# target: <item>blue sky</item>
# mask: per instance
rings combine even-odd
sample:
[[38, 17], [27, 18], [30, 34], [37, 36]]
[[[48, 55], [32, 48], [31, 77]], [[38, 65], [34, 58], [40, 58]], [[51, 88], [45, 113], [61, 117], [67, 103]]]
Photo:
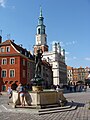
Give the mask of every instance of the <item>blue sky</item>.
[[50, 51], [51, 49], [51, 45], [53, 41], [57, 41], [61, 43], [62, 48], [64, 48], [66, 52], [66, 64], [73, 67], [81, 67], [79, 66], [86, 67], [86, 66], [90, 67], [90, 0], [0, 0], [0, 30], [2, 30], [3, 41], [7, 40], [7, 35], [10, 34], [10, 39], [14, 39], [16, 44], [23, 44], [23, 47], [27, 48], [29, 50], [33, 50], [33, 46], [35, 43], [36, 25], [37, 27], [40, 8], [40, 4], [42, 7], [43, 15], [44, 19], [44, 23], [46, 26], [47, 42], [49, 46]]

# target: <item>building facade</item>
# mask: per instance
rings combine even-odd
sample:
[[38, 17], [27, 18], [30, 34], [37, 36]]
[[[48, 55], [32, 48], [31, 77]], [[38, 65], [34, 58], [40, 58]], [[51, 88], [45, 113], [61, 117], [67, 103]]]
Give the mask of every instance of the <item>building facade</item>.
[[73, 67], [67, 66], [67, 82], [69, 83], [73, 83]]
[[81, 67], [79, 68], [78, 69], [78, 82], [81, 81], [83, 82], [81, 83], [85, 83], [85, 69]]
[[[52, 51], [48, 52], [50, 51], [46, 52], [43, 53], [43, 58], [45, 61], [46, 59], [48, 63], [49, 62], [52, 67], [53, 75], [53, 84], [56, 85], [60, 85], [67, 84], [67, 67], [65, 63], [65, 50], [61, 50], [60, 44], [58, 43], [54, 43], [52, 46]], [[59, 46], [59, 50], [58, 52], [58, 48]]]
[[89, 67], [81, 68], [83, 67], [76, 68], [72, 68], [74, 67], [67, 66], [67, 82], [69, 79], [70, 83], [75, 84], [80, 83], [85, 84], [85, 80], [88, 79], [88, 76], [90, 72], [90, 68]]
[[85, 79], [87, 79], [90, 72], [90, 67], [85, 67]]
[[44, 80], [43, 85], [42, 83], [43, 87], [43, 88], [47, 88], [48, 89], [49, 87], [50, 89], [53, 84], [53, 75], [52, 68], [48, 62], [44, 60], [42, 61], [41, 72], [42, 70], [41, 76]]
[[34, 74], [34, 64], [33, 57], [30, 52], [23, 48], [22, 47], [22, 46], [15, 44], [14, 41], [10, 40], [6, 40], [5, 42], [1, 42], [0, 45], [0, 81], [2, 89], [3, 90], [7, 90], [7, 88], [12, 86], [12, 84], [16, 83], [18, 85], [19, 83], [26, 84], [31, 82], [29, 81], [33, 78]]

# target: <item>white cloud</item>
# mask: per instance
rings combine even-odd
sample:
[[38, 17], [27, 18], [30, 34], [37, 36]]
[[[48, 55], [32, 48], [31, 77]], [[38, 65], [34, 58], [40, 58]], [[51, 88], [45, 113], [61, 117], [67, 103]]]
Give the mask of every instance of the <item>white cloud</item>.
[[58, 41], [53, 41], [52, 44], [58, 43]]
[[65, 58], [66, 62], [68, 59], [66, 56]]
[[66, 42], [66, 45], [72, 45], [76, 44], [76, 41], [72, 41], [70, 42]]
[[65, 46], [63, 42], [61, 40], [60, 44], [63, 48]]
[[4, 8], [5, 8], [5, 6], [6, 0], [0, 0], [0, 6]]
[[72, 41], [72, 44], [75, 44], [76, 42], [77, 41]]
[[90, 57], [86, 57], [88, 58], [85, 58], [85, 60], [90, 61]]
[[74, 60], [78, 58], [74, 56], [73, 58]]
[[15, 9], [15, 8], [14, 4], [13, 6], [6, 6], [6, 4], [7, 0], [0, 0], [0, 7], [6, 8], [6, 7], [11, 9]]
[[64, 43], [63, 41], [60, 42], [58, 41], [52, 41], [50, 44], [58, 43], [59, 42], [60, 44], [61, 47], [64, 47], [69, 45], [73, 45], [77, 43], [77, 41], [73, 41], [75, 40], [68, 42]]
[[71, 45], [71, 42], [67, 42], [66, 45]]
[[65, 54], [68, 55], [70, 55], [68, 54], [70, 53], [65, 51]]
[[12, 6], [12, 9], [15, 9], [15, 6]]
[[78, 58], [74, 56], [75, 57], [69, 57], [67, 56], [65, 57], [66, 61], [70, 61], [75, 60]]

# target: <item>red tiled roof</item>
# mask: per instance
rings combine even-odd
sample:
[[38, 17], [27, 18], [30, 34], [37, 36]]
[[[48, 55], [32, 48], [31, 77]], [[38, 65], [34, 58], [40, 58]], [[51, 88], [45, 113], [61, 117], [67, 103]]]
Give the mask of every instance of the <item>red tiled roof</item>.
[[13, 40], [7, 40], [3, 42], [0, 44], [0, 46], [7, 45], [8, 45], [12, 44], [21, 54], [25, 55], [25, 51], [27, 53], [27, 57], [29, 57], [30, 54], [30, 58], [33, 59], [34, 59], [29, 50], [28, 52], [26, 49], [19, 45], [15, 44]]
[[11, 44], [11, 40], [7, 40], [1, 43], [0, 42], [0, 46], [3, 45]]

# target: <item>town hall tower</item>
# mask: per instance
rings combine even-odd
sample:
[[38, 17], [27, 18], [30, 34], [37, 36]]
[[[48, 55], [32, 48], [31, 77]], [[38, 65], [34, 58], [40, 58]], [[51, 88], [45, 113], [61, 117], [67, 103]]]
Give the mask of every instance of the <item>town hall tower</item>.
[[46, 27], [43, 22], [44, 19], [42, 15], [42, 10], [40, 7], [40, 15], [38, 19], [37, 31], [36, 36], [36, 42], [34, 46], [34, 54], [36, 54], [37, 50], [37, 49], [41, 49], [42, 51], [43, 52], [48, 51], [47, 38], [47, 36], [45, 32], [45, 27]]

